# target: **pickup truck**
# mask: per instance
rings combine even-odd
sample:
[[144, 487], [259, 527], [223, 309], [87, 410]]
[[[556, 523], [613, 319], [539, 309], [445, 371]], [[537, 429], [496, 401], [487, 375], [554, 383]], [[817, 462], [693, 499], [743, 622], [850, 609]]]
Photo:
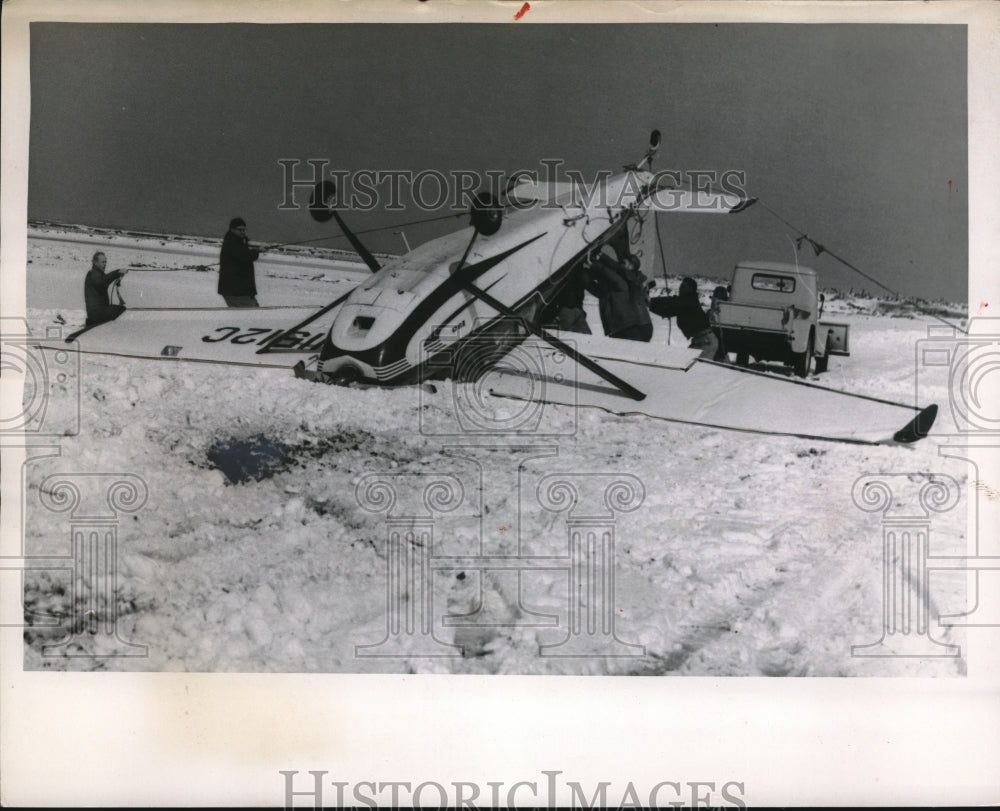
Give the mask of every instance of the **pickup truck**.
[[727, 355], [735, 352], [737, 364], [746, 365], [751, 357], [759, 361], [777, 361], [791, 366], [798, 377], [807, 377], [815, 357], [815, 372], [826, 372], [831, 355], [849, 355], [849, 325], [820, 321], [825, 298], [817, 289], [817, 276], [815, 270], [799, 265], [769, 262], [741, 262], [735, 267], [727, 299], [714, 298], [710, 314], [712, 325], [718, 331], [721, 350]]

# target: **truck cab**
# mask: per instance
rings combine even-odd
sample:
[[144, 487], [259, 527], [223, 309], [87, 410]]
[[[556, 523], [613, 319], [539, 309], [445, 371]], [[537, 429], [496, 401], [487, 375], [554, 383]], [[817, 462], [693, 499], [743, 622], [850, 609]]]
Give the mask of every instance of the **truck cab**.
[[776, 361], [791, 366], [798, 377], [807, 377], [814, 361], [816, 373], [827, 371], [830, 355], [849, 355], [848, 325], [820, 321], [825, 298], [818, 291], [816, 271], [802, 265], [770, 262], [741, 262], [735, 267], [727, 299], [715, 299], [711, 311], [711, 320], [719, 335], [720, 345], [725, 354], [735, 353], [738, 364], [746, 365], [751, 357], [759, 361]]

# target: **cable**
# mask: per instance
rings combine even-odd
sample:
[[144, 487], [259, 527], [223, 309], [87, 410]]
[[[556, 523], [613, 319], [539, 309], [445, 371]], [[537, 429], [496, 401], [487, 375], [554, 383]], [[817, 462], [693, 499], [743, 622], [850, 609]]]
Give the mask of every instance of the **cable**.
[[[392, 229], [397, 229], [451, 219], [462, 216], [468, 213], [464, 211], [446, 215], [377, 227], [355, 232], [357, 236]], [[221, 262], [201, 263], [177, 267], [158, 267], [130, 268], [130, 270], [142, 272], [147, 271], [163, 272], [168, 271], [204, 270], [218, 266]], [[338, 239], [346, 237], [341, 233], [311, 239], [263, 246], [258, 250], [262, 252], [282, 248]]]
[[118, 300], [120, 305], [125, 306], [126, 304], [121, 294], [120, 290], [120, 286], [122, 277], [119, 277], [112, 282], [112, 283], [110, 292], [112, 296], [117, 294]]
[[654, 211], [652, 215], [654, 219], [654, 226], [659, 249], [660, 260], [662, 268], [665, 285], [665, 293], [669, 293], [668, 286], [667, 270], [665, 262], [665, 252], [661, 236], [659, 224], [659, 219]]
[[[789, 222], [765, 203], [758, 198], [759, 204], [786, 226], [797, 233], [796, 247], [800, 249], [803, 242], [808, 242], [812, 247], [816, 256], [824, 252], [832, 258], [898, 298], [904, 298], [901, 294], [894, 290], [828, 249], [823, 245], [810, 238], [806, 233]], [[967, 335], [967, 331], [935, 314], [927, 314], [933, 318]]]
[[[666, 265], [665, 262], [665, 252], [661, 236], [659, 224], [659, 220], [654, 209], [652, 214], [659, 251], [660, 260], [663, 273], [665, 287], [663, 293], [669, 295], [669, 290]], [[667, 345], [672, 345], [672, 319], [667, 317], [668, 332]]]

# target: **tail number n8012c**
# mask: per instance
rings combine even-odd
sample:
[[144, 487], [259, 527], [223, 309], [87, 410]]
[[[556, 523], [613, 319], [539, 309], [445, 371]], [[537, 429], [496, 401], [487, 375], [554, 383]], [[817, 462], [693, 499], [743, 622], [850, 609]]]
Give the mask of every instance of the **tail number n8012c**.
[[272, 345], [276, 348], [298, 349], [305, 351], [311, 351], [318, 348], [326, 336], [322, 333], [315, 333], [299, 330], [284, 334], [285, 330], [269, 328], [242, 328], [230, 326], [216, 328], [213, 335], [202, 336], [202, 342], [222, 342], [227, 341], [233, 344], [256, 344], [261, 345], [278, 337], [283, 336]]

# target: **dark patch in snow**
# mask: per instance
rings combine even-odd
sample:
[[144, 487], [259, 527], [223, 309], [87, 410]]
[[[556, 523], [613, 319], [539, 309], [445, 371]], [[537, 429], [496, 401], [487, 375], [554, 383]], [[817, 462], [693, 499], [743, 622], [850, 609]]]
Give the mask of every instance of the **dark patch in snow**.
[[312, 459], [335, 463], [345, 458], [372, 457], [384, 461], [393, 455], [377, 447], [378, 440], [374, 435], [365, 431], [344, 431], [329, 438], [317, 439], [306, 439], [295, 444], [289, 444], [262, 434], [257, 434], [247, 438], [230, 437], [216, 441], [205, 454], [210, 466], [222, 471], [230, 482], [235, 484], [267, 479], [295, 465]]
[[237, 484], [252, 480], [259, 481], [268, 478], [289, 467], [293, 460], [288, 447], [263, 435], [259, 434], [245, 439], [230, 438], [213, 443], [205, 455], [211, 466], [223, 472], [230, 483]]

